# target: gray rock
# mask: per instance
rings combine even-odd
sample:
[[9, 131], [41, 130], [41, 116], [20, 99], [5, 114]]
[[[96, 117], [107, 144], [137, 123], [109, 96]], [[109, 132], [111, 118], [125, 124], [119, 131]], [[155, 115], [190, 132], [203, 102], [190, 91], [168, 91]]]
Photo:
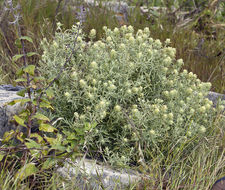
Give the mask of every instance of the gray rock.
[[14, 86], [10, 84], [8, 85], [0, 85], [0, 90], [13, 91], [18, 91], [23, 89], [25, 87], [19, 86]]
[[1, 140], [3, 136], [6, 131], [10, 131], [11, 129], [15, 129], [16, 127], [14, 123], [13, 125], [10, 121], [13, 115], [14, 115], [20, 111], [21, 111], [22, 107], [19, 103], [16, 104], [12, 106], [6, 105], [4, 105], [8, 102], [12, 101], [16, 99], [20, 99], [21, 97], [17, 95], [16, 96], [16, 91], [9, 91], [0, 89], [0, 138]]
[[223, 94], [218, 93], [214, 92], [212, 92], [210, 91], [207, 97], [207, 98], [213, 102], [213, 103], [214, 108], [216, 106], [219, 99], [224, 100], [225, 102], [225, 95]]
[[66, 179], [71, 180], [81, 189], [92, 189], [101, 190], [103, 189], [112, 190], [116, 189], [121, 190], [125, 189], [130, 186], [136, 184], [141, 183], [141, 181], [144, 177], [145, 176], [133, 170], [128, 170], [124, 169], [118, 170], [120, 171], [110, 168], [109, 166], [103, 165], [103, 163], [100, 164], [95, 161], [87, 159], [82, 158], [78, 158], [75, 162], [71, 162], [68, 158], [64, 167], [58, 169], [57, 172]]

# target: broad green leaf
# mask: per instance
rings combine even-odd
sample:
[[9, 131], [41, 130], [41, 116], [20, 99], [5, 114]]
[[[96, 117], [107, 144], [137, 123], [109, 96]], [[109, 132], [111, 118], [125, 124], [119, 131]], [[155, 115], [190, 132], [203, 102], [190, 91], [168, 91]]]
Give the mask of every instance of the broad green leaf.
[[40, 149], [41, 147], [42, 146], [33, 140], [31, 139], [27, 139], [25, 140], [30, 141], [25, 143], [26, 147], [27, 145], [27, 148], [31, 149], [29, 148], [36, 148]]
[[3, 143], [7, 142], [13, 138], [15, 136], [16, 132], [17, 131], [12, 130], [10, 131], [8, 131], [4, 133], [3, 138]]
[[27, 66], [23, 69], [24, 71], [25, 72], [33, 76], [34, 76], [35, 66], [36, 65], [29, 65]]
[[54, 94], [54, 91], [53, 90], [49, 88], [49, 89], [46, 90], [46, 94], [49, 98], [53, 98]]
[[25, 127], [27, 126], [24, 124], [24, 119], [23, 119], [16, 115], [13, 116], [13, 117], [18, 124]]
[[35, 77], [33, 78], [34, 82], [43, 81], [46, 79], [43, 77]]
[[62, 152], [66, 150], [66, 147], [61, 145], [62, 144], [59, 143], [52, 145], [51, 150], [57, 150], [62, 151]]
[[55, 140], [55, 138], [53, 138], [45, 136], [44, 138], [46, 139], [49, 144], [50, 142], [50, 145], [54, 144]]
[[22, 40], [26, 40], [32, 43], [33, 43], [33, 42], [32, 38], [31, 38], [27, 36], [23, 36], [18, 39]]
[[30, 136], [30, 138], [35, 138], [39, 141], [37, 142], [40, 143], [44, 140], [43, 139], [38, 133], [32, 133]]
[[57, 160], [56, 159], [48, 158], [43, 164], [41, 169], [43, 170], [51, 168], [57, 163]]
[[15, 42], [15, 46], [16, 44], [17, 48], [22, 48], [22, 45], [20, 39], [16, 39]]
[[31, 99], [27, 98], [23, 98], [25, 99], [17, 99], [10, 102], [6, 103], [6, 105], [14, 105], [19, 102], [20, 103], [24, 104], [25, 103], [31, 101]]
[[14, 62], [18, 60], [19, 59], [25, 55], [21, 54], [16, 54], [18, 55], [14, 55], [12, 58], [13, 63]]
[[25, 164], [21, 169], [19, 169], [15, 176], [17, 180], [18, 179], [22, 181], [28, 177], [35, 174], [39, 172], [38, 168], [36, 168], [35, 163], [27, 163], [29, 164]]
[[25, 97], [26, 89], [23, 89], [21, 90], [16, 93], [18, 96]]
[[39, 129], [40, 131], [49, 132], [53, 132], [58, 130], [52, 126], [48, 124], [40, 124]]
[[30, 57], [34, 55], [39, 55], [35, 52], [29, 52], [28, 54], [27, 52], [27, 57]]
[[46, 121], [50, 121], [49, 118], [42, 114], [38, 112], [33, 116], [31, 117], [34, 118], [35, 118], [39, 120]]
[[24, 73], [23, 68], [21, 68], [17, 70], [16, 75], [19, 77], [23, 75]]
[[16, 79], [15, 82], [26, 82], [28, 80], [25, 78], [18, 78], [20, 79]]
[[51, 108], [53, 111], [53, 107], [49, 104], [51, 103], [41, 102], [40, 103], [40, 107], [45, 108]]

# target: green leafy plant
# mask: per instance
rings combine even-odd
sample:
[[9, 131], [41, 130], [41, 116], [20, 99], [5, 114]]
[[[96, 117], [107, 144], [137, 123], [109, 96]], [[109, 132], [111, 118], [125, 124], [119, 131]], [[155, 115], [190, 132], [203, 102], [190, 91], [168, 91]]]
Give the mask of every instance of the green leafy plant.
[[[77, 51], [73, 54], [69, 65], [53, 88], [55, 95], [53, 102], [55, 108], [54, 115], [64, 118], [63, 133], [74, 133], [80, 136], [80, 148], [86, 151], [92, 156], [102, 157], [114, 164], [119, 165], [150, 161], [154, 154], [169, 154], [171, 147], [165, 148], [165, 144], [178, 147], [185, 141], [195, 139], [192, 144], [198, 143], [198, 139], [210, 132], [212, 123], [223, 109], [222, 104], [216, 109], [212, 107], [212, 102], [205, 98], [212, 84], [201, 82], [193, 72], [188, 73], [187, 70], [181, 71], [183, 59], [175, 60], [176, 50], [169, 46], [170, 40], [168, 39], [163, 43], [150, 37], [150, 31], [147, 27], [134, 33], [133, 26], [124, 26], [112, 30], [104, 27], [105, 35], [101, 40], [94, 42], [96, 32], [93, 28], [90, 32], [89, 37], [91, 41], [86, 43], [82, 34], [78, 37]], [[45, 40], [42, 43], [43, 53], [40, 65], [40, 71], [46, 76], [55, 77], [57, 71], [66, 58], [65, 55], [71, 43], [71, 39], [77, 27], [73, 26], [71, 30], [64, 31], [58, 30], [52, 43]], [[186, 151], [188, 155], [188, 147]]]
[[[37, 176], [51, 170], [53, 170], [57, 163], [59, 166], [67, 157], [74, 158], [78, 153], [76, 149], [76, 143], [72, 138], [72, 134], [66, 140], [66, 136], [61, 133], [61, 131], [55, 128], [49, 118], [43, 114], [43, 110], [53, 109], [49, 100], [54, 97], [54, 93], [50, 87], [60, 76], [60, 72], [57, 77], [51, 80], [46, 87], [43, 87], [43, 83], [46, 79], [40, 76], [34, 64], [28, 64], [28, 58], [38, 54], [35, 52], [26, 52], [25, 41], [33, 44], [33, 41], [30, 37], [21, 35], [21, 30], [19, 22], [19, 15], [17, 12], [17, 8], [14, 8], [12, 1], [7, 1], [6, 5], [14, 17], [13, 23], [17, 26], [19, 38], [16, 42], [17, 47], [19, 48], [21, 53], [13, 56], [12, 60], [16, 62], [19, 58], [23, 60], [23, 65], [17, 72], [18, 78], [14, 81], [19, 84], [24, 83], [24, 89], [20, 90], [17, 95], [21, 96], [21, 99], [16, 99], [6, 104], [9, 105], [14, 105], [18, 103], [22, 105], [24, 109], [18, 114], [13, 116], [13, 119], [17, 126], [15, 130], [12, 130], [5, 133], [1, 142], [2, 144], [0, 151], [0, 157], [1, 169], [7, 169], [12, 171], [12, 168], [16, 168], [13, 174], [14, 176], [14, 183], [11, 185], [14, 186], [28, 180], [29, 187], [32, 189], [38, 182]], [[74, 44], [69, 48], [73, 53], [76, 40], [78, 34], [74, 34]], [[68, 52], [68, 57], [65, 64], [70, 60], [69, 51]], [[18, 163], [15, 165], [11, 163]], [[60, 69], [63, 70], [64, 66]]]

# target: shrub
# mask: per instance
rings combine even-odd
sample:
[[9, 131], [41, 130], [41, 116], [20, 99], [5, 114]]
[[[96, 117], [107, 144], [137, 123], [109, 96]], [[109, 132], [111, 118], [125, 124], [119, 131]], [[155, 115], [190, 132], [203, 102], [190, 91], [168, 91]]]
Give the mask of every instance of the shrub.
[[[89, 36], [92, 40], [87, 43], [83, 40], [85, 36], [81, 33], [77, 40], [78, 41], [77, 48], [58, 83], [54, 85], [53, 89], [55, 93], [53, 104], [56, 109], [54, 115], [60, 117], [64, 117], [64, 127], [60, 129], [66, 133], [77, 134], [78, 144], [91, 155], [100, 155], [107, 159], [113, 164], [136, 163], [139, 161], [150, 160], [150, 155], [165, 150], [165, 145], [169, 144], [176, 145], [180, 143], [206, 134], [209, 129], [210, 124], [215, 116], [217, 111], [212, 106], [212, 102], [205, 98], [212, 84], [201, 82], [193, 72], [180, 71], [183, 64], [182, 59], [175, 60], [176, 50], [169, 46], [170, 41], [168, 38], [163, 44], [158, 40], [153, 40], [150, 36], [149, 29], [139, 30], [135, 34], [132, 26], [123, 26], [112, 30], [104, 27], [105, 35], [102, 39], [96, 42], [93, 41], [96, 34], [95, 29], [91, 30]], [[45, 38], [42, 43], [43, 52], [40, 71], [47, 77], [55, 77], [59, 69], [65, 61], [69, 46], [73, 43], [71, 40], [77, 29], [74, 25], [71, 30], [62, 31], [59, 23], [54, 41], [50, 43]], [[223, 109], [220, 104], [219, 109]]]

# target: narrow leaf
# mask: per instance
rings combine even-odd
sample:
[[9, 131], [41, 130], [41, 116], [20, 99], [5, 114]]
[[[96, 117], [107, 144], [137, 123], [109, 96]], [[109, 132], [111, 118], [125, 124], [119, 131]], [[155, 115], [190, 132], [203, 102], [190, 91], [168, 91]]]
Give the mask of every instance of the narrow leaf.
[[23, 36], [18, 39], [22, 40], [26, 40], [32, 43], [33, 43], [33, 42], [32, 38], [31, 38], [27, 36]]
[[18, 78], [20, 79], [16, 79], [15, 82], [26, 82], [28, 80], [25, 78]]
[[4, 153], [0, 153], [0, 163], [2, 161], [5, 155]]
[[30, 57], [34, 55], [39, 55], [35, 52], [29, 52], [28, 54], [27, 52], [27, 57]]

